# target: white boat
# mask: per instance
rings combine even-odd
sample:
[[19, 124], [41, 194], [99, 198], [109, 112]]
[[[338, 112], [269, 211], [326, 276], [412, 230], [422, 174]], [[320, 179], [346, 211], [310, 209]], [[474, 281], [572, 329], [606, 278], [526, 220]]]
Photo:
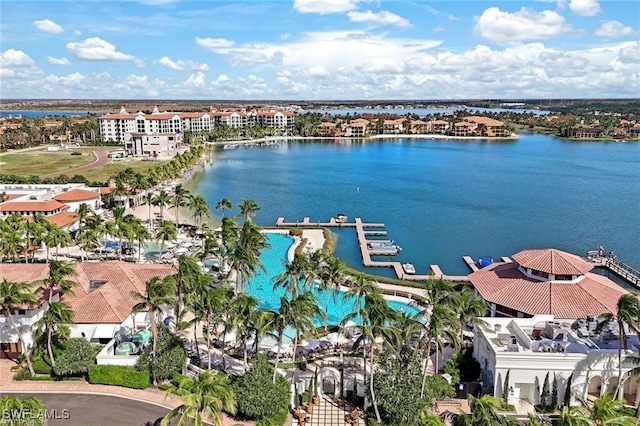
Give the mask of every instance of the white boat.
[[344, 214], [340, 213], [336, 216], [335, 221], [335, 222], [340, 223], [346, 223], [348, 220], [348, 216]]
[[393, 240], [387, 241], [369, 241], [367, 244], [368, 248], [373, 252], [376, 252], [376, 254], [394, 255], [402, 251], [402, 249], [399, 245], [395, 244]]
[[237, 145], [235, 144], [225, 144], [223, 147], [223, 149], [236, 149], [237, 147]]
[[405, 263], [401, 265], [403, 269], [406, 274], [415, 274], [416, 271], [414, 265], [410, 263]]

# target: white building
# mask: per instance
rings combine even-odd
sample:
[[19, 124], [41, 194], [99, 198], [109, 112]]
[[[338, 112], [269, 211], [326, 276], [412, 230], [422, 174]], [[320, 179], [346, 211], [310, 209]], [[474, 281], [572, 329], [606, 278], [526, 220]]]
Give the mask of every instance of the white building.
[[[558, 320], [552, 315], [537, 315], [531, 318], [482, 318], [485, 326], [476, 326], [474, 342], [474, 358], [480, 363], [484, 385], [494, 388], [494, 395], [502, 395], [506, 375], [509, 371], [509, 400], [524, 399], [535, 405], [539, 403], [545, 377], [549, 373], [549, 389], [551, 391], [554, 373], [558, 383], [558, 401], [563, 400], [568, 379], [572, 374], [571, 387], [572, 395], [579, 395], [586, 398], [587, 394], [598, 397], [606, 393], [614, 394], [619, 382], [618, 359], [618, 332], [607, 327], [603, 333], [595, 334], [597, 318]], [[638, 356], [640, 341], [636, 334], [631, 334], [628, 341], [628, 351], [623, 351], [622, 380], [625, 400], [631, 404], [638, 404], [637, 384], [635, 378], [631, 378], [626, 374], [637, 365], [624, 359], [628, 356]]]
[[[164, 277], [177, 272], [172, 265], [162, 264], [139, 264], [115, 261], [110, 262], [83, 262], [75, 265], [76, 275], [71, 278], [79, 284], [74, 289], [74, 295], [67, 295], [63, 298], [74, 312], [74, 323], [69, 325], [71, 337], [82, 337], [93, 343], [108, 344], [123, 327], [133, 331], [148, 328], [148, 312], [132, 313], [132, 308], [138, 302], [130, 295], [134, 292], [144, 293], [146, 282], [155, 276]], [[0, 269], [0, 282], [4, 279], [13, 282], [33, 282], [35, 287], [37, 282], [48, 276], [48, 264], [36, 264], [12, 263], [3, 265]], [[26, 346], [32, 345], [31, 331], [33, 324], [41, 317], [47, 307], [46, 302], [42, 302], [37, 308], [17, 310], [15, 319], [20, 321]], [[17, 335], [6, 326], [8, 320], [4, 315], [0, 315], [0, 342], [2, 349], [0, 356], [14, 356], [24, 349], [17, 344]]]
[[182, 133], [161, 134], [135, 133], [131, 133], [125, 143], [125, 148], [128, 155], [148, 157], [156, 158], [161, 157], [173, 157], [179, 151], [179, 147], [182, 142]]

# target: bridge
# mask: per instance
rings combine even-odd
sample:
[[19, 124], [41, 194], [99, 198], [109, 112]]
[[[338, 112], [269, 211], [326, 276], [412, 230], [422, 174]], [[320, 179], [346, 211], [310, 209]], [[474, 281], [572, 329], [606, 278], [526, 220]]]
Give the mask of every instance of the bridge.
[[589, 252], [586, 259], [596, 266], [604, 268], [610, 271], [626, 281], [635, 287], [640, 289], [640, 272], [632, 267], [620, 261], [616, 256], [610, 255], [608, 256], [601, 252]]

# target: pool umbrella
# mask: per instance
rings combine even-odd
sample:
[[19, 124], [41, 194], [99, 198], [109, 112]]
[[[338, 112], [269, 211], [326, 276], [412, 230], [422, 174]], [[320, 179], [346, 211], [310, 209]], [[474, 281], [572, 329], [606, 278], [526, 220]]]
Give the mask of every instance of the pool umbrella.
[[303, 342], [301, 346], [310, 351], [318, 349], [321, 345], [320, 341], [316, 339], [309, 339], [308, 341], [304, 342]]
[[334, 344], [338, 344], [343, 343], [347, 341], [347, 339], [342, 333], [338, 333], [334, 332], [327, 335], [325, 339], [329, 342]]
[[289, 344], [284, 343], [282, 344], [277, 344], [270, 348], [270, 351], [276, 353], [280, 352], [281, 354], [284, 353], [290, 353], [291, 348]]

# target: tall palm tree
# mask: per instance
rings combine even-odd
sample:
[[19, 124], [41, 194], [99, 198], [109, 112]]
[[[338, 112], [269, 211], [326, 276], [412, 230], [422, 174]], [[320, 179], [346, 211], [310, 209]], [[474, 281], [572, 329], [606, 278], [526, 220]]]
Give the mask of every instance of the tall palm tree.
[[637, 330], [640, 325], [640, 302], [636, 296], [631, 294], [624, 294], [618, 299], [616, 313], [605, 313], [600, 316], [601, 321], [595, 331], [600, 332], [602, 328], [612, 321], [616, 322], [618, 326], [618, 331], [620, 337], [618, 347], [618, 384], [615, 395], [618, 396], [622, 388], [623, 381], [622, 378], [622, 350], [628, 351], [628, 335], [625, 327]]
[[[3, 424], [9, 426], [16, 426], [26, 424], [34, 426], [43, 426], [47, 423], [44, 417], [35, 418], [35, 413], [43, 413], [46, 411], [46, 407], [44, 403], [34, 397], [28, 397], [22, 398], [11, 395], [5, 395], [0, 398], [0, 412], [3, 413]], [[29, 416], [29, 420], [25, 420], [25, 413], [32, 413], [33, 417]]]
[[581, 408], [576, 406], [565, 406], [562, 410], [560, 416], [559, 422], [558, 424], [562, 426], [592, 426], [593, 424], [591, 420], [587, 416]]
[[23, 282], [10, 282], [5, 278], [0, 284], [0, 312], [8, 318], [14, 331], [16, 334], [21, 345], [22, 351], [25, 356], [29, 370], [33, 377], [35, 374], [31, 361], [30, 350], [26, 347], [21, 329], [16, 323], [13, 317], [12, 312], [22, 306], [27, 305], [34, 306], [37, 302], [37, 297], [33, 292], [31, 284]]
[[224, 218], [225, 214], [225, 210], [231, 210], [233, 207], [232, 202], [227, 198], [223, 198], [216, 204], [215, 209], [218, 210], [222, 210], [223, 216]]
[[143, 248], [147, 246], [147, 242], [151, 239], [152, 235], [149, 229], [141, 223], [139, 219], [136, 219], [136, 221], [132, 221], [128, 224], [131, 237], [138, 242], [138, 264], [141, 260], [141, 256]]
[[59, 338], [58, 333], [61, 333], [61, 328], [73, 322], [74, 315], [74, 311], [70, 309], [69, 305], [65, 302], [57, 301], [59, 302], [51, 302], [41, 318], [35, 323], [36, 329], [38, 330], [37, 334], [46, 334], [47, 349], [52, 366], [55, 366], [54, 352], [52, 346], [52, 340], [55, 336]]
[[207, 201], [205, 197], [201, 195], [196, 196], [191, 198], [188, 206], [192, 214], [196, 220], [196, 226], [201, 226], [203, 218], [208, 218], [211, 216], [209, 206]]
[[243, 292], [243, 286], [244, 282], [252, 277], [256, 274], [258, 269], [265, 269], [260, 259], [260, 255], [263, 249], [269, 248], [269, 245], [265, 235], [260, 232], [258, 227], [251, 221], [246, 221], [240, 230], [239, 236], [229, 256], [233, 268], [236, 272], [236, 292], [239, 293]]
[[[30, 248], [34, 248], [41, 245], [42, 243], [44, 231], [44, 227], [34, 219], [31, 221], [29, 220], [24, 223], [24, 229], [26, 240], [26, 245]], [[28, 262], [28, 256], [25, 256], [25, 261]], [[34, 256], [35, 250], [32, 252], [32, 256]]]
[[285, 270], [280, 274], [273, 278], [274, 285], [273, 286], [275, 291], [278, 288], [285, 288], [285, 294], [295, 298], [299, 293], [303, 285], [305, 290], [311, 288], [312, 284], [305, 279], [305, 275], [308, 268], [308, 259], [305, 255], [296, 253], [292, 261], [287, 263], [285, 266]]
[[23, 233], [22, 229], [13, 227], [3, 223], [4, 225], [0, 229], [2, 235], [0, 238], [0, 260], [6, 257], [15, 262], [19, 261], [19, 251], [23, 244]]
[[460, 328], [460, 333], [459, 337], [461, 345], [463, 342], [463, 332], [466, 324], [471, 324], [478, 325], [483, 321], [478, 318], [485, 315], [487, 311], [487, 306], [485, 301], [479, 296], [475, 295], [472, 289], [469, 285], [464, 285], [461, 289], [459, 294], [453, 297], [452, 302], [453, 302], [452, 307], [457, 317]]
[[177, 228], [173, 222], [164, 222], [161, 226], [156, 229], [155, 236], [156, 241], [160, 241], [160, 254], [162, 255], [165, 242], [168, 241], [172, 241], [176, 239], [178, 234]]
[[187, 206], [191, 199], [191, 195], [189, 191], [185, 189], [180, 184], [175, 187], [173, 196], [171, 196], [171, 206], [174, 210], [175, 216], [175, 222], [178, 228], [180, 224], [179, 219], [179, 208]]
[[69, 232], [53, 224], [49, 224], [47, 228], [47, 232], [45, 236], [45, 243], [47, 247], [47, 264], [49, 260], [49, 247], [56, 247], [55, 255], [57, 260], [58, 256], [58, 251], [60, 247], [67, 247], [72, 241], [71, 237]]
[[180, 323], [184, 314], [184, 295], [191, 290], [196, 291], [200, 283], [199, 279], [202, 274], [200, 267], [195, 259], [189, 256], [182, 255], [178, 257], [178, 271], [175, 276], [176, 288], [176, 302], [174, 308], [176, 323]]
[[248, 199], [242, 198], [239, 204], [239, 208], [240, 212], [239, 215], [245, 217], [245, 221], [250, 221], [251, 219], [260, 209], [255, 200], [250, 198]]
[[258, 312], [257, 308], [259, 303], [257, 299], [252, 296], [243, 293], [236, 296], [231, 302], [230, 309], [231, 323], [236, 330], [236, 336], [241, 343], [243, 348], [243, 359], [245, 371], [249, 368], [248, 361], [248, 356], [247, 343], [250, 337], [255, 334], [255, 328], [254, 324], [257, 320], [257, 316]]
[[206, 333], [208, 353], [208, 369], [211, 370], [211, 334], [217, 330], [220, 325], [224, 322], [225, 317], [228, 313], [233, 294], [231, 289], [227, 286], [213, 288], [211, 287], [206, 288], [202, 294], [196, 299], [201, 313], [206, 326], [207, 333]]
[[122, 260], [122, 249], [123, 237], [126, 235], [125, 208], [121, 206], [117, 206], [112, 209], [113, 218], [112, 221], [114, 225], [115, 235], [111, 235], [116, 238], [117, 236], [119, 245], [118, 256], [119, 260]]
[[160, 212], [161, 223], [164, 224], [164, 209], [171, 204], [171, 195], [164, 190], [161, 190], [155, 198], [155, 202], [154, 200], [155, 205], [159, 206]]
[[320, 266], [320, 272], [319, 276], [320, 280], [320, 289], [323, 290], [329, 288], [339, 289], [341, 285], [343, 285], [346, 279], [346, 264], [339, 259], [333, 256], [325, 256]]
[[56, 289], [60, 293], [60, 297], [65, 294], [73, 295], [73, 289], [78, 283], [67, 278], [76, 275], [74, 266], [67, 262], [56, 260], [52, 260], [49, 265], [49, 269], [48, 276], [42, 282], [41, 288], [44, 294], [47, 298], [49, 304], [51, 304], [53, 295]]
[[325, 323], [326, 321], [326, 314], [320, 307], [317, 299], [311, 291], [305, 291], [298, 296], [291, 299], [291, 316], [288, 324], [294, 329], [294, 348], [292, 361], [295, 365], [296, 350], [300, 336], [304, 333], [315, 329], [315, 320], [318, 319]]
[[76, 234], [76, 241], [80, 248], [81, 254], [81, 262], [83, 262], [87, 251], [94, 250], [98, 248], [100, 244], [99, 240], [98, 229], [87, 226], [79, 228]]
[[176, 393], [182, 397], [183, 404], [169, 412], [161, 421], [162, 426], [172, 425], [179, 426], [203, 426], [207, 420], [218, 426], [223, 426], [223, 412], [236, 414], [236, 404], [235, 395], [232, 390], [228, 376], [205, 371], [194, 377], [181, 377], [178, 381], [177, 388], [167, 391]]
[[163, 307], [170, 305], [175, 302], [175, 282], [172, 276], [168, 276], [164, 278], [154, 277], [146, 282], [144, 294], [135, 291], [131, 292], [131, 296], [138, 301], [131, 310], [133, 314], [144, 311], [148, 311], [149, 322], [151, 327], [153, 342], [151, 355], [155, 357], [158, 336], [157, 319], [158, 315], [163, 313]]
[[142, 204], [148, 206], [148, 212], [149, 220], [148, 218], [149, 229], [153, 229], [152, 210], [152, 208], [155, 202], [156, 197], [154, 193], [150, 191], [148, 191], [142, 198]]
[[426, 327], [426, 336], [427, 342], [425, 356], [425, 362], [421, 392], [422, 397], [424, 394], [424, 387], [428, 373], [428, 367], [431, 356], [431, 351], [432, 345], [435, 345], [435, 352], [434, 373], [437, 373], [439, 361], [438, 359], [441, 347], [441, 341], [443, 336], [448, 337], [449, 341], [453, 340], [456, 344], [457, 330], [458, 325], [455, 313], [449, 306], [442, 304], [438, 304], [433, 306], [429, 315]]

